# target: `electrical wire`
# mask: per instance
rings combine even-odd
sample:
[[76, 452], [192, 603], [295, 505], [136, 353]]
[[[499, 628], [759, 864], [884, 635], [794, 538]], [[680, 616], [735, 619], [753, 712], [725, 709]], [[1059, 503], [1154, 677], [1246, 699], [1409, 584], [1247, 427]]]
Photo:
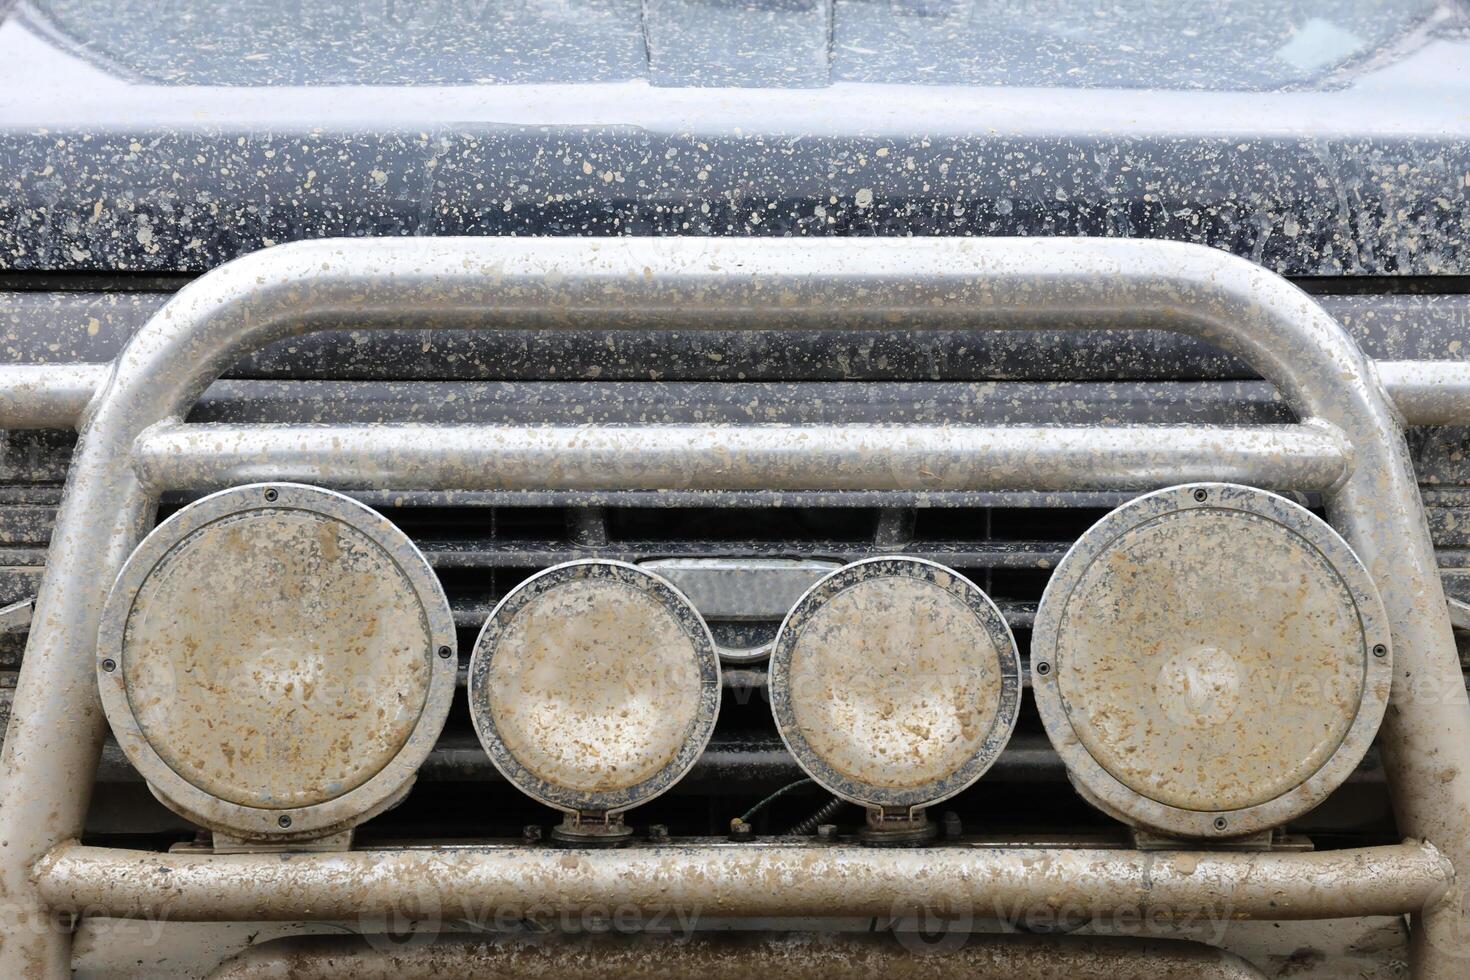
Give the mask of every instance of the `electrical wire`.
[[747, 822], [771, 803], [790, 792], [802, 787], [814, 784], [814, 779], [806, 778], [789, 784], [777, 790], [757, 803], [737, 819], [743, 822]]

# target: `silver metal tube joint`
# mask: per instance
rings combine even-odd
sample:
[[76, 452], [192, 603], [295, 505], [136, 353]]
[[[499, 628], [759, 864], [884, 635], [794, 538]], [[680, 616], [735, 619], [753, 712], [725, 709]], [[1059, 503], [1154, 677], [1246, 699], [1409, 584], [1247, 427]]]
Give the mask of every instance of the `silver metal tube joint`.
[[1323, 424], [1260, 427], [1180, 426], [1063, 427], [670, 425], [549, 427], [396, 425], [163, 425], [146, 431], [133, 448], [138, 473], [149, 489], [213, 489], [257, 481], [291, 481], [353, 489], [766, 490], [1144, 490], [1192, 480], [1238, 482], [1276, 489], [1319, 490], [1332, 487], [1346, 476], [1346, 453], [1335, 433]]
[[1130, 850], [957, 847], [878, 849], [781, 844], [700, 844], [620, 849], [569, 850], [512, 846], [312, 853], [285, 856], [164, 854], [65, 844], [38, 862], [34, 879], [43, 899], [54, 909], [114, 917], [191, 921], [353, 920], [408, 909], [438, 909], [445, 921], [569, 913], [614, 907], [647, 914], [678, 912], [708, 917], [886, 916], [942, 907], [956, 917], [1008, 920], [1036, 911], [1087, 918], [1144, 917], [1152, 919], [1315, 919], [1415, 913], [1442, 897], [1454, 874], [1447, 860], [1429, 844], [1415, 843], [1314, 853], [1156, 852]]

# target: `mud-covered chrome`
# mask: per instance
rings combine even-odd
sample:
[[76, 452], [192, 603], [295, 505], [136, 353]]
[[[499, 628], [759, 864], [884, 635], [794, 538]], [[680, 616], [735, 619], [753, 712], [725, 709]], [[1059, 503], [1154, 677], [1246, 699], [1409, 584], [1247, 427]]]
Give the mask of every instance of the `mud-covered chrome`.
[[687, 773], [710, 739], [720, 707], [720, 669], [714, 641], [694, 605], [666, 580], [649, 571], [621, 562], [577, 561], [548, 568], [515, 587], [493, 610], [479, 635], [469, 670], [468, 696], [476, 733], [495, 766], [521, 791], [569, 815], [553, 833], [572, 843], [625, 842], [631, 835], [620, 814], [663, 793]]
[[1314, 807], [1351, 774], [1368, 750], [1387, 708], [1392, 672], [1392, 640], [1378, 590], [1355, 554], [1325, 522], [1297, 504], [1263, 490], [1222, 484], [1196, 484], [1156, 491], [1117, 508], [1082, 535], [1053, 573], [1039, 606], [1031, 650], [1034, 695], [1049, 736], [1083, 795], [1106, 812], [1160, 833], [1195, 839], [1240, 837], [1276, 827]]
[[[1043, 908], [1073, 896], [1176, 914], [1224, 902], [1234, 918], [1415, 913], [1420, 976], [1458, 976], [1469, 954], [1463, 888], [1449, 866], [1470, 861], [1470, 716], [1444, 598], [1397, 411], [1354, 341], [1308, 296], [1259, 266], [1201, 247], [1128, 240], [415, 240], [324, 241], [278, 247], [232, 262], [186, 287], [130, 341], [86, 410], [15, 699], [0, 788], [0, 883], [11, 900], [0, 974], [64, 976], [71, 933], [53, 926], [56, 912], [226, 919], [353, 915], [436, 889], [567, 909], [620, 896], [653, 910], [681, 894], [738, 914], [871, 914], [876, 904], [992, 884], [969, 897]], [[1162, 859], [1130, 850], [941, 846], [898, 853], [776, 845], [667, 846], [548, 857], [492, 848], [395, 849], [292, 858], [173, 854], [77, 846], [103, 732], [93, 673], [102, 596], [150, 524], [160, 492], [180, 486], [200, 489], [255, 479], [298, 479], [372, 489], [613, 486], [653, 490], [698, 487], [864, 490], [903, 487], [1148, 490], [1198, 479], [1325, 492], [1329, 521], [1361, 557], [1381, 592], [1393, 639], [1395, 699], [1379, 737], [1401, 832], [1421, 843], [1312, 854], [1233, 855], [1188, 851]], [[364, 330], [410, 320], [424, 327], [559, 329], [580, 324], [867, 329], [898, 320], [916, 329], [1169, 329], [1207, 340], [1243, 358], [1279, 389], [1301, 421], [1287, 426], [929, 427], [586, 427], [536, 431], [477, 425], [221, 425], [180, 421], [213, 379], [240, 355], [275, 340], [337, 325]], [[582, 862], [570, 883], [566, 860]]]
[[162, 801], [194, 822], [244, 840], [273, 841], [318, 837], [345, 830], [394, 804], [407, 791], [444, 725], [456, 687], [456, 639], [449, 605], [434, 573], [410, 539], [378, 513], [339, 493], [296, 484], [274, 483], [237, 487], [193, 502], [154, 529], [133, 552], [109, 594], [97, 640], [97, 679], [103, 708], [124, 752]]
[[997, 607], [981, 588], [945, 566], [912, 558], [878, 557], [853, 563], [823, 578], [802, 596], [783, 621], [772, 655], [769, 680], [773, 714], [784, 743], [806, 772], [839, 797], [869, 808], [868, 841], [923, 839], [931, 830], [923, 811], [974, 784], [997, 759], [1014, 730], [1020, 706], [1021, 666], [1014, 636]]

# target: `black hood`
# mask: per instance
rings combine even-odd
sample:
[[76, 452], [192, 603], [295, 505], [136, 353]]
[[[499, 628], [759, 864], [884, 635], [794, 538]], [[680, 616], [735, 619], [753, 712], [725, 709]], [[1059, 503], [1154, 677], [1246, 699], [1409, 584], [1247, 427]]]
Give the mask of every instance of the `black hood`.
[[1106, 5], [968, 0], [511, 0], [496, 2], [240, 0], [210, 4], [32, 0], [13, 7], [0, 33], [0, 269], [195, 272], [275, 242], [336, 235], [694, 234], [1107, 235], [1171, 238], [1224, 247], [1291, 276], [1470, 274], [1470, 50], [1463, 10], [1431, 0], [1240, 0], [1203, 7], [1143, 0]]

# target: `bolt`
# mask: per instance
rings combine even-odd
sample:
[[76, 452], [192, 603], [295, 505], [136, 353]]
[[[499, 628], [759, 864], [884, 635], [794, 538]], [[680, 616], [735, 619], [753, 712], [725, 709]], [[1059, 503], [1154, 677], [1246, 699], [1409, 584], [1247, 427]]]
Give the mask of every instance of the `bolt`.
[[1049, 662], [1045, 661], [1036, 662], [1035, 668], [1035, 672], [1040, 675], [1044, 676], [1049, 674], [1051, 669]]
[[445, 645], [439, 647], [437, 652], [439, 657], [442, 659], [449, 659], [452, 655], [453, 652], [449, 646]]
[[667, 843], [670, 839], [670, 835], [668, 827], [662, 824], [653, 824], [648, 827], [647, 833], [650, 841], [656, 843]]
[[1198, 488], [1193, 491], [1193, 497], [1196, 502], [1204, 503], [1208, 498], [1208, 491], [1202, 488]]
[[534, 844], [542, 841], [543, 831], [541, 825], [531, 824], [523, 826], [522, 835], [522, 842], [528, 844]]
[[731, 819], [729, 830], [728, 839], [732, 841], [746, 841], [752, 839], [754, 835], [753, 826], [738, 817]]
[[104, 671], [109, 672], [113, 672], [116, 668], [116, 663], [111, 657], [103, 660], [101, 665]]
[[961, 837], [963, 833], [963, 826], [958, 813], [951, 811], [946, 811], [943, 815], [943, 827], [944, 833], [947, 838], [954, 839]]
[[1225, 830], [1228, 824], [1226, 818], [1222, 817], [1217, 817], [1213, 822], [1214, 830], [1221, 831]]
[[1372, 652], [1375, 657], [1381, 658], [1386, 656], [1388, 652], [1388, 648], [1383, 644], [1377, 644], [1372, 648]]
[[832, 842], [836, 840], [838, 835], [838, 827], [834, 824], [820, 824], [816, 829], [816, 836], [819, 841], [826, 842]]
[[289, 828], [292, 824], [292, 818], [288, 815], [281, 815], [278, 819], [277, 823], [282, 829]]
[[274, 488], [269, 488], [264, 491], [264, 497], [267, 502], [275, 502], [279, 496], [278, 491]]

